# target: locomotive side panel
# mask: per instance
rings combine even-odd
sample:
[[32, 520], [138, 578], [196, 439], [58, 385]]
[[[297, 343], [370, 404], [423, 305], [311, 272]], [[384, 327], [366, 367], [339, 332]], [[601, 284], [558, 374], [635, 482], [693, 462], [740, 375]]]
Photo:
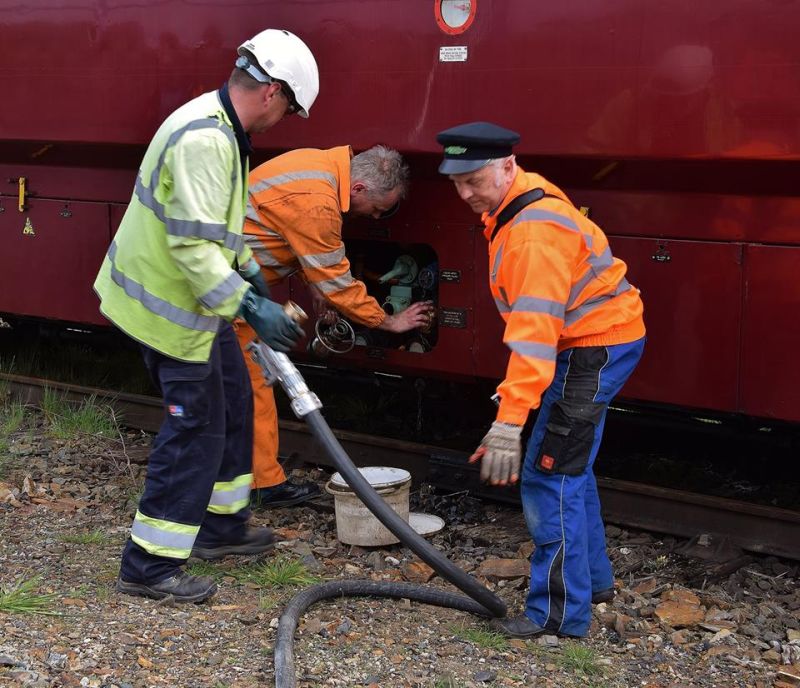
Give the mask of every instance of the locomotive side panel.
[[[0, 13], [0, 85], [5, 93], [0, 125], [0, 259], [3, 270], [1, 313], [91, 323], [102, 322], [90, 282], [131, 193], [138, 162], [156, 127], [170, 111], [193, 96], [217, 87], [228, 75], [237, 43], [268, 24], [294, 30], [308, 42], [320, 63], [322, 91], [309, 120], [289, 118], [275, 131], [257, 137], [253, 166], [270, 155], [295, 147], [352, 144], [358, 151], [380, 141], [403, 151], [412, 165], [412, 191], [400, 214], [385, 223], [348, 223], [344, 237], [369, 274], [390, 271], [395, 261], [410, 253], [426, 277], [411, 284], [369, 284], [377, 297], [395, 307], [407, 297], [434, 296], [440, 319], [425, 341], [368, 338], [334, 363], [402, 374], [499, 378], [508, 354], [502, 343], [502, 324], [487, 290], [485, 242], [474, 217], [435, 170], [439, 155], [435, 133], [459, 121], [490, 119], [523, 133], [518, 155], [524, 168], [539, 170], [570, 193], [611, 237], [612, 248], [630, 263], [631, 281], [643, 290], [650, 338], [647, 355], [624, 392], [647, 400], [797, 420], [797, 396], [788, 381], [800, 378], [800, 363], [788, 353], [796, 328], [787, 314], [797, 310], [800, 298], [791, 286], [798, 266], [789, 246], [800, 246], [800, 205], [794, 184], [800, 170], [800, 5], [760, 0], [642, 2], [573, 0], [541, 5], [522, 0], [472, 0], [473, 21], [463, 33], [444, 33], [436, 23], [436, 0], [325, 3], [306, 0], [236, 4], [163, 0], [156, 11], [126, 3], [76, 0], [67, 7], [50, 0]], [[41, 258], [60, 294], [54, 301], [50, 283], [31, 284], [26, 267]], [[276, 297], [307, 299], [298, 281], [275, 291]], [[26, 178], [25, 211], [18, 212], [18, 179]]]

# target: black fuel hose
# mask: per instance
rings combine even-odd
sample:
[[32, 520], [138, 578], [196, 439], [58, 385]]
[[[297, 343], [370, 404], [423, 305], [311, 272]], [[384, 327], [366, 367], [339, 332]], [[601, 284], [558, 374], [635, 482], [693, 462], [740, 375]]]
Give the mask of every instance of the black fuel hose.
[[274, 655], [276, 688], [292, 688], [296, 686], [293, 655], [294, 634], [300, 617], [309, 606], [322, 599], [349, 595], [362, 596], [383, 596], [412, 599], [424, 603], [454, 608], [482, 616], [504, 617], [507, 611], [505, 603], [473, 577], [458, 567], [411, 528], [378, 494], [355, 466], [327, 424], [319, 410], [313, 410], [304, 416], [314, 435], [320, 442], [349, 486], [381, 523], [442, 577], [467, 594], [470, 598], [425, 586], [364, 580], [330, 582], [308, 588], [291, 599], [279, 620]]

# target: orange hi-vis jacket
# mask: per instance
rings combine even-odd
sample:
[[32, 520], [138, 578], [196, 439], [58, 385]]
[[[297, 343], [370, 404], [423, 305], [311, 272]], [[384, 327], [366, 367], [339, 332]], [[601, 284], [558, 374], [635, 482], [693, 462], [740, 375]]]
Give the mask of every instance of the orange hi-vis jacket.
[[[484, 213], [485, 235], [489, 241], [489, 271], [490, 287], [498, 309], [506, 324], [503, 340], [511, 351], [505, 379], [498, 387], [500, 402], [497, 420], [518, 425], [524, 424], [530, 410], [538, 407], [543, 394], [554, 378], [557, 353], [569, 348], [613, 345], [632, 342], [644, 336], [643, 307], [639, 291], [627, 282], [625, 263], [612, 256], [606, 236], [600, 228], [577, 210], [561, 190], [541, 176], [519, 168], [515, 179], [503, 201], [492, 213]], [[547, 196], [526, 206], [500, 228], [495, 237], [491, 239], [498, 215], [516, 196], [540, 187]]]
[[373, 328], [381, 324], [386, 316], [378, 302], [368, 294], [363, 283], [353, 278], [342, 238], [342, 214], [350, 208], [350, 160], [353, 152], [348, 145], [325, 150], [298, 149], [276, 157], [259, 166], [250, 173], [248, 203], [244, 228], [245, 241], [262, 267], [262, 272], [268, 284], [274, 284], [295, 273], [319, 290], [344, 315], [360, 324]]

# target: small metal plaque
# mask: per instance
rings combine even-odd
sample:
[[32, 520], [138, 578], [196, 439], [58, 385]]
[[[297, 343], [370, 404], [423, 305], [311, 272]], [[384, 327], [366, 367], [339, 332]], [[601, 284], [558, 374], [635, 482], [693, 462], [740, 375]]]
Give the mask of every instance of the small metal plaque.
[[671, 261], [671, 255], [668, 248], [666, 244], [658, 244], [656, 249], [653, 255], [651, 256], [652, 260], [661, 263], [666, 263]]
[[445, 282], [460, 283], [461, 279], [461, 270], [454, 270], [442, 269], [439, 274], [440, 281]]
[[467, 326], [467, 310], [462, 308], [441, 308], [439, 311], [439, 326], [448, 328], [465, 329]]
[[379, 359], [385, 359], [386, 353], [383, 348], [373, 346], [366, 349], [366, 354], [368, 358]]
[[467, 46], [440, 46], [439, 51], [439, 62], [467, 62], [468, 50]]

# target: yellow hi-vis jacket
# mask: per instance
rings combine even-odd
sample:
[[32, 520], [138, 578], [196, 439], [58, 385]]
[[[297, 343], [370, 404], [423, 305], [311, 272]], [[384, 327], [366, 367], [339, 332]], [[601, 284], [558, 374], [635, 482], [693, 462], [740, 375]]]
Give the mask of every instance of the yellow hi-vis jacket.
[[172, 358], [192, 362], [206, 362], [221, 319], [233, 320], [248, 286], [232, 265], [237, 258], [241, 265], [253, 255], [243, 242], [242, 227], [245, 210], [247, 163], [242, 162], [233, 126], [217, 92], [208, 92], [182, 106], [166, 119], [151, 141], [138, 173], [133, 196], [93, 286], [101, 301], [100, 311], [127, 335]]

